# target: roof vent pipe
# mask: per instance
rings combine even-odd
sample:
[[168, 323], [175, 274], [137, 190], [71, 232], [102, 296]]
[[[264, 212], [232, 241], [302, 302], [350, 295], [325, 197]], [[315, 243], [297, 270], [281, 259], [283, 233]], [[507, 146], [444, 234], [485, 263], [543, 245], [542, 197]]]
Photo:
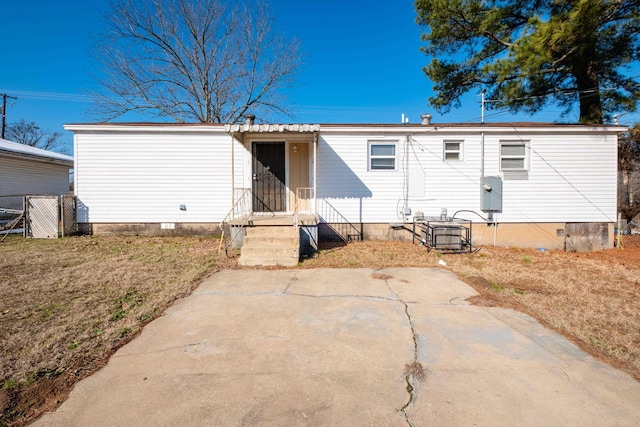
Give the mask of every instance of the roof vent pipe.
[[245, 118], [245, 124], [248, 125], [253, 125], [255, 120], [255, 115], [251, 114], [248, 114], [244, 116]]
[[421, 124], [424, 125], [431, 125], [432, 114], [422, 114], [421, 117]]

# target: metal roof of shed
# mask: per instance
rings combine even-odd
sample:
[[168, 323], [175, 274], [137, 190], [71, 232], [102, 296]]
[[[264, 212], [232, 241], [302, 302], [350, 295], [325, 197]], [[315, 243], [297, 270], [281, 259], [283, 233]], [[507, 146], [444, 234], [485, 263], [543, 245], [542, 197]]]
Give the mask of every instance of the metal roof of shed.
[[22, 144], [14, 142], [4, 139], [0, 139], [0, 154], [5, 154], [17, 157], [29, 158], [33, 160], [53, 162], [65, 165], [73, 169], [74, 163], [74, 158], [70, 156]]

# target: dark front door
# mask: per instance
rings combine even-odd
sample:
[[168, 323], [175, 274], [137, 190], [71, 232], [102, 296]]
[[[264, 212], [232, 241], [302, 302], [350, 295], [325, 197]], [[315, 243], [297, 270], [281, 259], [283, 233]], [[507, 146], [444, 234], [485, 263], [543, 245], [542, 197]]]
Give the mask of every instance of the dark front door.
[[284, 142], [253, 142], [253, 208], [254, 212], [282, 212], [286, 210], [285, 166], [285, 146]]

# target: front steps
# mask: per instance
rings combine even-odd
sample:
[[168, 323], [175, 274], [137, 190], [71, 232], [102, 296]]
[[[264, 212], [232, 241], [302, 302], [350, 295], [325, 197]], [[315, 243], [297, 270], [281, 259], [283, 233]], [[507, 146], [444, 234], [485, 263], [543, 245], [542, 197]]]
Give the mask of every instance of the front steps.
[[297, 229], [292, 225], [263, 225], [265, 226], [245, 227], [246, 232], [238, 264], [242, 266], [296, 266], [299, 261], [299, 240], [297, 234]]

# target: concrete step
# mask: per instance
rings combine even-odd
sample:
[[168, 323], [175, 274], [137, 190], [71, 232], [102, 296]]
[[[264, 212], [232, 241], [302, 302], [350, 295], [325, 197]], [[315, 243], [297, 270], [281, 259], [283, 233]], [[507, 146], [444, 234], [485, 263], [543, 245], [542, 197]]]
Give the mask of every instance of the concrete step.
[[246, 227], [246, 236], [264, 236], [287, 237], [296, 237], [296, 228], [292, 226], [262, 226], [258, 227]]
[[266, 257], [258, 258], [254, 257], [246, 258], [242, 256], [238, 259], [238, 264], [241, 266], [277, 266], [292, 267], [297, 265], [299, 261], [298, 257], [287, 258], [283, 257]]
[[296, 228], [290, 225], [268, 225], [262, 226], [247, 227], [241, 251], [241, 255], [238, 261], [239, 265], [244, 266], [266, 266], [270, 265], [283, 266], [296, 266], [299, 260], [299, 242], [296, 233]]
[[260, 247], [290, 247], [295, 248], [297, 243], [295, 237], [264, 236], [261, 235], [257, 236], [252, 235], [250, 236], [245, 236], [243, 246]]
[[259, 258], [264, 257], [298, 257], [298, 252], [297, 248], [293, 247], [263, 247], [243, 246], [241, 253], [241, 257], [255, 257]]

